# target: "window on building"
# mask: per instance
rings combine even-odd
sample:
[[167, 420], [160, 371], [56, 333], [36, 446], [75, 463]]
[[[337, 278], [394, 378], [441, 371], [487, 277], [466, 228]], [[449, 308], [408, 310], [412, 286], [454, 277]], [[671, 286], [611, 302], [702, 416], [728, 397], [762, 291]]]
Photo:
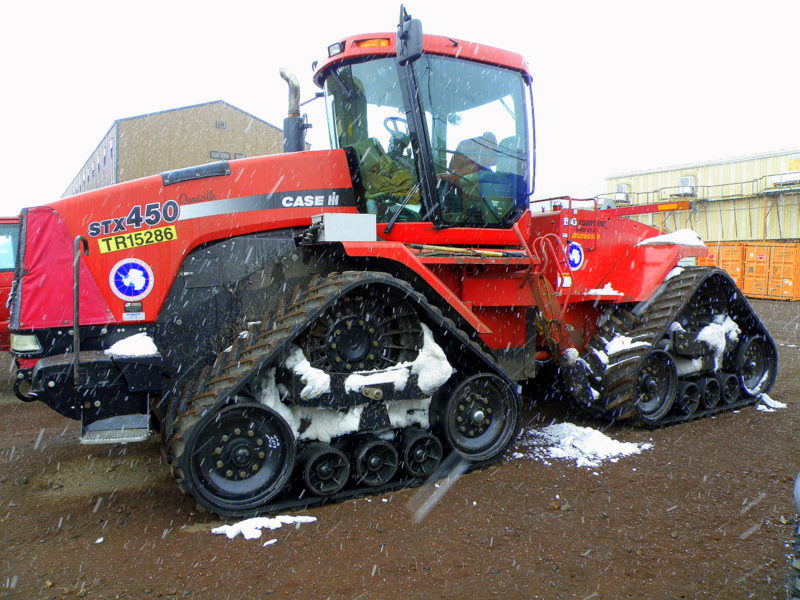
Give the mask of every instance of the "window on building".
[[215, 126], [218, 129], [223, 130], [227, 129], [227, 123], [224, 121], [216, 121]]
[[209, 156], [213, 159], [224, 160], [228, 160], [232, 157], [231, 156], [229, 152], [215, 151], [211, 151]]
[[235, 153], [234, 155], [235, 159], [241, 159], [246, 158], [246, 154], [242, 153]]

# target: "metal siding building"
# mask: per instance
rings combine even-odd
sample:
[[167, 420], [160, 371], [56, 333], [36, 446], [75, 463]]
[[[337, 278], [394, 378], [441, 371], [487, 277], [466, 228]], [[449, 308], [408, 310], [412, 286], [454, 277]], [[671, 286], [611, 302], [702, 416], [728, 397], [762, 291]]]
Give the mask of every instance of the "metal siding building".
[[693, 206], [691, 211], [650, 216], [640, 219], [646, 223], [668, 230], [686, 227], [693, 229], [707, 241], [791, 240], [800, 239], [800, 149], [704, 163], [682, 165], [658, 169], [613, 175], [607, 178], [608, 193], [602, 196], [619, 202], [626, 201], [635, 204], [661, 202], [678, 199], [691, 199]]
[[64, 192], [65, 196], [167, 171], [215, 161], [278, 153], [283, 151], [283, 130], [223, 101], [211, 102], [118, 120], [113, 125]]

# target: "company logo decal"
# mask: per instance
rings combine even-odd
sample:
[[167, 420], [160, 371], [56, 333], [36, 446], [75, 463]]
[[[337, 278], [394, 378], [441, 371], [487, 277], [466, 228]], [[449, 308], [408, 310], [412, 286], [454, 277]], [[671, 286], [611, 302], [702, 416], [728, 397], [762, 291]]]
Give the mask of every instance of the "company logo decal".
[[568, 263], [571, 270], [578, 270], [583, 266], [585, 257], [583, 249], [581, 245], [575, 242], [570, 242], [567, 251]]
[[154, 276], [151, 267], [142, 260], [131, 258], [120, 261], [114, 265], [109, 274], [109, 284], [114, 294], [121, 299], [128, 301], [135, 301], [146, 297], [152, 290], [154, 282]]

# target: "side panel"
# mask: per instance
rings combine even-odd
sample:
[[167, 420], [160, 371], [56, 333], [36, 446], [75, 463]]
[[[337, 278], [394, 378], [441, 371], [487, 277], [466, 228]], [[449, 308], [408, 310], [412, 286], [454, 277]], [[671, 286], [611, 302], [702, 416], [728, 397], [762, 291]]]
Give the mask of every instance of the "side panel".
[[[54, 212], [64, 224], [65, 232], [58, 253], [71, 256], [74, 236], [83, 235], [89, 240], [90, 255], [82, 260], [110, 312], [97, 314], [81, 303], [81, 325], [109, 322], [143, 323], [156, 321], [184, 259], [191, 250], [209, 242], [262, 231], [309, 226], [312, 216], [321, 212], [356, 212], [355, 200], [345, 152], [335, 151], [296, 153], [239, 160], [225, 165], [230, 174], [195, 177], [181, 171], [181, 177], [155, 176], [100, 189], [54, 203], [46, 209]], [[25, 274], [22, 279], [22, 313], [28, 316], [18, 324], [23, 328], [49, 327], [72, 321], [71, 302], [52, 303], [45, 295], [30, 288], [31, 278]], [[38, 255], [37, 268], [47, 271], [41, 281], [70, 280], [72, 272], [64, 265], [49, 265], [43, 255], [53, 250], [51, 238], [28, 231], [26, 240], [28, 256]], [[30, 302], [39, 303], [46, 311], [33, 310]], [[207, 165], [197, 171], [208, 172]]]

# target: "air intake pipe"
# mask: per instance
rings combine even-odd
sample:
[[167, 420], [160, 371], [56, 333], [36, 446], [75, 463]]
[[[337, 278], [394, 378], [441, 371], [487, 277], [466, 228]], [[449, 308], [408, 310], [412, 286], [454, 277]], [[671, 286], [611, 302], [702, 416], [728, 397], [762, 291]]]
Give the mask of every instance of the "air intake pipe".
[[300, 101], [300, 90], [298, 81], [295, 75], [291, 74], [286, 69], [280, 68], [280, 76], [287, 82], [289, 90], [288, 115], [284, 120], [283, 131], [284, 129], [284, 152], [296, 152], [305, 150], [305, 131], [308, 127], [304, 120], [300, 115], [299, 109]]

